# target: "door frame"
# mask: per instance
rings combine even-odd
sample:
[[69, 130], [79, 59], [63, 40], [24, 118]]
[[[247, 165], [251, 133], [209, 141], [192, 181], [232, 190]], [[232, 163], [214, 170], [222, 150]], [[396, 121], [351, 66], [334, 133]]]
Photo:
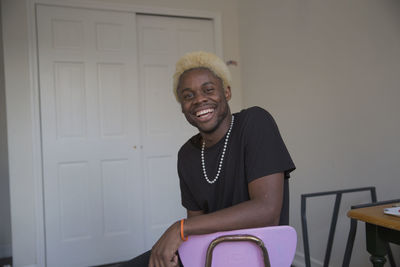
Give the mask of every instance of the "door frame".
[[216, 54], [222, 57], [222, 33], [221, 14], [218, 12], [199, 10], [179, 9], [149, 6], [140, 6], [132, 4], [107, 3], [93, 0], [83, 0], [79, 1], [73, 0], [62, 0], [58, 1], [50, 0], [27, 0], [27, 20], [29, 24], [28, 28], [29, 64], [29, 76], [30, 82], [29, 89], [31, 93], [31, 99], [32, 107], [31, 111], [33, 131], [32, 136], [33, 154], [32, 152], [33, 170], [33, 176], [35, 187], [35, 200], [36, 234], [36, 248], [37, 266], [46, 266], [46, 253], [44, 207], [43, 174], [43, 167], [41, 129], [40, 111], [39, 90], [39, 79], [37, 43], [36, 12], [37, 5], [46, 5], [64, 7], [83, 8], [112, 11], [126, 12], [131, 13], [136, 17], [136, 14], [159, 15], [179, 17], [186, 17], [198, 19], [200, 18], [213, 20], [214, 29], [214, 35]]

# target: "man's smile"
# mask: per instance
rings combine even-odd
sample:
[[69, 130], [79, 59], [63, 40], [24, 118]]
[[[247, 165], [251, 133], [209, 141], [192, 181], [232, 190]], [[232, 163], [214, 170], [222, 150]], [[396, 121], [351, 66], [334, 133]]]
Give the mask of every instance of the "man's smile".
[[196, 117], [198, 121], [204, 122], [207, 121], [212, 118], [212, 117], [214, 113], [214, 108], [207, 108], [195, 112]]
[[202, 110], [196, 112], [196, 116], [198, 117], [202, 117], [210, 113], [214, 112], [214, 109], [210, 108]]

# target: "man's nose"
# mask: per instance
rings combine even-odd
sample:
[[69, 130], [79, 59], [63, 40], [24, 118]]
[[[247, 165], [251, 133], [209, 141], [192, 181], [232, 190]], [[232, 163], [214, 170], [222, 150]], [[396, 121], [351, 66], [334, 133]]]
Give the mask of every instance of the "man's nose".
[[199, 103], [207, 101], [207, 98], [205, 93], [203, 92], [199, 92], [199, 93], [195, 95], [195, 103]]

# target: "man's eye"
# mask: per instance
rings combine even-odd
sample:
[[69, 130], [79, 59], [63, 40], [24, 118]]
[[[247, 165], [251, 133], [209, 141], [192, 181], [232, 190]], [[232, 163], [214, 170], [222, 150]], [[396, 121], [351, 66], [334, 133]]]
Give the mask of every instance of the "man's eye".
[[214, 88], [210, 87], [211, 88], [207, 88], [204, 90], [208, 93], [210, 93], [214, 91]]
[[183, 99], [185, 100], [189, 100], [193, 98], [194, 94], [192, 93], [187, 93], [183, 94]]

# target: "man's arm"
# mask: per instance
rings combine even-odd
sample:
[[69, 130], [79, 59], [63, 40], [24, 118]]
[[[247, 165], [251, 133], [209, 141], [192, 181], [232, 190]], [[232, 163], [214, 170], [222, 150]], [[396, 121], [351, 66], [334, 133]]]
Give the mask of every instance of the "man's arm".
[[187, 210], [187, 218], [195, 217], [196, 216], [203, 215], [204, 213], [204, 211], [202, 210], [197, 211]]
[[283, 198], [284, 173], [277, 173], [256, 179], [249, 183], [249, 190], [250, 200], [241, 203], [219, 211], [199, 216], [189, 217], [186, 221], [184, 227], [184, 232], [185, 236], [204, 234], [222, 231], [278, 225], [279, 221]]
[[[204, 214], [203, 211], [188, 211], [188, 217], [185, 222], [184, 227], [184, 232], [185, 236], [213, 233], [214, 232], [268, 226], [277, 225], [279, 221], [283, 198], [284, 173], [277, 173], [259, 178], [254, 180], [248, 184], [250, 200], [244, 202], [225, 209], [208, 214]], [[182, 242], [180, 235], [180, 226], [178, 221], [167, 230], [153, 247], [149, 266], [175, 266], [176, 262], [176, 252]]]

